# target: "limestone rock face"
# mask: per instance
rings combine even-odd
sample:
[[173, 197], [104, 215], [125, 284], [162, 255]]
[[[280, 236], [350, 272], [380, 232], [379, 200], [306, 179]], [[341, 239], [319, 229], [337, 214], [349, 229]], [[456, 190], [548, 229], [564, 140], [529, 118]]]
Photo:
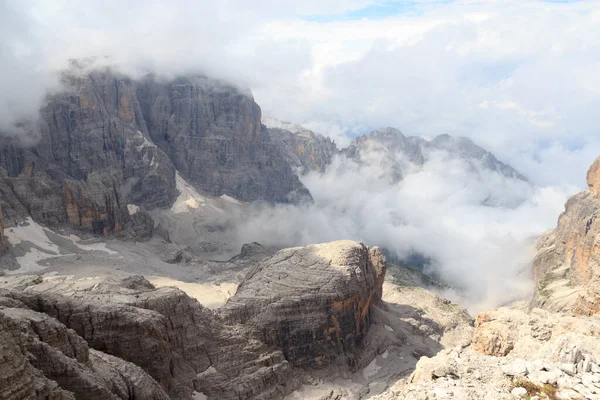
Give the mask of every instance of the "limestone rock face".
[[594, 195], [600, 194], [600, 157], [598, 157], [593, 164], [590, 169], [587, 175], [587, 182], [589, 186], [590, 193]]
[[538, 242], [538, 253], [534, 262], [533, 275], [537, 285], [533, 305], [555, 311], [566, 311], [581, 315], [592, 315], [600, 312], [600, 208], [599, 175], [600, 163], [597, 159], [588, 174], [589, 191], [584, 191], [570, 198], [566, 204], [564, 212], [559, 217], [557, 228], [543, 236]]
[[[283, 397], [295, 383], [291, 367], [280, 351], [246, 335], [244, 327], [237, 325], [224, 325], [220, 318], [178, 289], [168, 287], [156, 289], [142, 277], [133, 277], [122, 280], [72, 281], [67, 278], [43, 279], [32, 277], [5, 277], [0, 284], [0, 334], [10, 335], [15, 340], [0, 344], [5, 350], [25, 354], [25, 361], [15, 361], [27, 379], [1, 368], [0, 380], [7, 382], [6, 392], [14, 393], [38, 390], [27, 383], [38, 375], [43, 383], [47, 379], [57, 382], [56, 387], [49, 385], [47, 390], [87, 399], [165, 399], [169, 398], [190, 399], [195, 391], [220, 399], [270, 399]], [[16, 398], [9, 395], [0, 398]]]
[[345, 359], [350, 366], [355, 362], [357, 350], [371, 323], [371, 305], [381, 298], [381, 287], [385, 273], [385, 261], [381, 252], [352, 241], [338, 241], [329, 243], [282, 250], [253, 269], [238, 288], [236, 295], [226, 304], [224, 312], [228, 320], [243, 323], [251, 328], [255, 336], [281, 349], [286, 358], [295, 366], [306, 367], [326, 366], [338, 358]]
[[106, 235], [123, 231], [129, 227], [130, 218], [126, 207], [127, 203], [137, 203], [148, 207], [167, 206], [176, 198], [174, 167], [166, 155], [148, 141], [147, 129], [136, 96], [136, 86], [130, 79], [108, 71], [85, 72], [75, 68], [64, 75], [64, 91], [50, 97], [41, 112], [42, 119], [39, 124], [39, 138], [34, 146], [26, 146], [21, 143], [3, 143], [0, 152], [0, 169], [4, 170], [3, 179], [5, 184], [0, 186], [0, 196], [10, 210], [7, 214], [15, 219], [29, 214], [38, 222], [48, 225], [68, 225], [98, 234]]
[[200, 77], [177, 80], [165, 83], [150, 78], [138, 84], [137, 95], [142, 106], [143, 116], [147, 123], [150, 137], [169, 157], [181, 174], [191, 183], [206, 193], [215, 196], [226, 194], [244, 201], [264, 200], [272, 202], [295, 202], [310, 196], [274, 143], [267, 130], [261, 123], [261, 111], [250, 95], [225, 84]]
[[330, 139], [317, 134], [309, 130], [302, 128], [294, 132], [288, 130], [277, 128], [269, 128], [268, 131], [273, 140], [277, 145], [284, 157], [293, 168], [299, 169], [301, 173], [306, 173], [312, 171], [318, 171], [323, 172], [328, 164], [330, 164], [334, 155], [338, 152], [335, 143]]
[[[228, 85], [205, 78], [183, 78], [168, 82], [151, 79], [136, 81], [108, 69], [92, 70], [85, 66], [75, 65], [63, 75], [64, 91], [49, 97], [35, 130], [39, 137], [27, 144], [4, 138], [0, 144], [0, 195], [8, 220], [12, 222], [30, 216], [37, 222], [48, 226], [67, 225], [93, 233], [106, 235], [126, 231], [130, 233], [136, 223], [128, 212], [127, 205], [132, 204], [150, 210], [171, 205], [179, 194], [176, 188], [176, 168], [197, 188], [211, 195], [228, 195], [247, 201], [292, 202], [311, 197], [260, 122], [260, 109], [250, 95]], [[134, 236], [139, 237], [141, 229], [135, 229]]]
[[5, 236], [4, 231], [5, 226], [3, 213], [2, 204], [0, 201], [0, 254], [1, 256], [7, 246], [7, 240]]
[[[101, 366], [90, 354], [87, 342], [75, 332], [50, 316], [27, 309], [24, 304], [15, 304], [15, 307], [0, 307], [0, 334], [3, 338], [2, 357], [8, 357], [6, 365], [14, 368], [2, 372], [0, 376], [3, 382], [0, 398], [49, 398], [124, 399], [134, 398], [132, 394], [145, 394], [147, 399], [169, 399], [161, 387], [147, 374], [130, 363], [121, 360], [118, 365]], [[115, 379], [110, 379], [106, 374], [111, 374]], [[119, 391], [112, 390], [120, 385]]]

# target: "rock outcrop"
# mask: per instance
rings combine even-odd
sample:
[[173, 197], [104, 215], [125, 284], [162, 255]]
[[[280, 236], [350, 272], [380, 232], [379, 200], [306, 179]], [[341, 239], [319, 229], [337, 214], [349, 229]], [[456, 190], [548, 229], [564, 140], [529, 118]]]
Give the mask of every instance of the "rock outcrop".
[[225, 306], [224, 312], [228, 320], [245, 324], [251, 329], [256, 337], [281, 349], [286, 357], [293, 365], [301, 367], [320, 367], [328, 365], [338, 359], [344, 359], [351, 366], [355, 363], [358, 349], [371, 324], [371, 306], [381, 298], [381, 287], [385, 273], [385, 261], [380, 251], [368, 249], [364, 244], [348, 241], [340, 241], [329, 243], [282, 250], [256, 267], [240, 285], [236, 294]]
[[544, 235], [538, 242], [538, 253], [534, 262], [533, 276], [537, 284], [535, 296], [532, 305], [555, 311], [564, 311], [582, 315], [593, 315], [600, 312], [600, 194], [599, 187], [600, 157], [589, 170], [588, 177], [589, 190], [579, 193], [568, 200], [564, 212], [560, 215], [556, 229]]
[[[224, 325], [216, 315], [177, 289], [168, 287], [157, 289], [140, 276], [118, 281], [109, 279], [73, 281], [66, 278], [46, 279], [26, 277], [6, 277], [0, 285], [0, 315], [3, 332], [15, 339], [17, 352], [24, 354], [29, 361], [25, 377], [31, 379], [37, 376], [57, 383], [48, 389], [63, 391], [81, 399], [141, 398], [148, 399], [190, 399], [195, 391], [220, 399], [266, 399], [282, 397], [295, 382], [289, 365], [281, 352], [257, 340], [249, 340], [242, 326]], [[6, 381], [11, 392], [30, 390], [7, 371], [0, 378]]]
[[0, 201], [0, 255], [2, 255], [8, 244], [7, 239], [4, 232], [5, 225], [2, 204]]
[[587, 175], [587, 182], [589, 186], [590, 192], [592, 195], [596, 195], [600, 194], [600, 157], [598, 157], [590, 168]]
[[443, 398], [476, 399], [482, 398], [499, 400], [544, 398], [557, 399], [600, 399], [600, 369], [598, 355], [600, 351], [600, 320], [596, 317], [589, 318], [573, 317], [540, 309], [527, 310], [527, 303], [523, 302], [509, 307], [503, 307], [480, 314], [477, 318], [472, 345], [444, 349], [432, 357], [422, 357], [409, 377], [401, 380], [382, 395], [373, 397], [378, 400]]
[[172, 287], [156, 288], [141, 276], [129, 276], [125, 278], [89, 277], [76, 279], [66, 276], [8, 276], [0, 278], [0, 338], [1, 357], [10, 357], [9, 368], [0, 365], [0, 398], [28, 398], [45, 395], [50, 398], [105, 399], [191, 399], [197, 392], [216, 399], [279, 399], [300, 385], [303, 371], [332, 364], [353, 368], [372, 321], [372, 307], [380, 298], [386, 263], [378, 248], [369, 249], [360, 243], [344, 241], [284, 250], [267, 259], [258, 244], [245, 246], [239, 262], [255, 258], [259, 264], [250, 268], [250, 273], [226, 307], [217, 312], [209, 310], [180, 290]]
[[293, 202], [310, 199], [310, 195], [279, 151], [266, 129], [261, 123], [261, 110], [250, 95], [224, 83], [201, 77], [182, 78], [169, 82], [163, 82], [151, 77], [137, 84], [137, 94], [148, 129], [148, 133], [153, 142], [167, 154], [175, 166], [186, 179], [204, 192], [214, 196], [226, 194], [243, 201], [265, 200], [272, 202]]

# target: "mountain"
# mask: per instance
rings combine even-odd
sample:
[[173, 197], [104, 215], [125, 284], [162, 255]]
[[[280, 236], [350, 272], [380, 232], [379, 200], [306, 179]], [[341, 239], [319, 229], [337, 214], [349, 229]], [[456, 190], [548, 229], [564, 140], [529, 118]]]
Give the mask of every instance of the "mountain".
[[271, 137], [288, 163], [301, 174], [313, 171], [317, 171], [324, 172], [326, 168], [331, 162], [334, 155], [338, 153], [337, 145], [331, 139], [315, 133], [299, 125], [277, 120], [270, 118], [263, 118], [263, 123], [267, 127]]
[[[228, 195], [243, 201], [293, 202], [310, 199], [310, 195], [276, 147], [267, 130], [261, 123], [261, 110], [249, 95], [229, 85], [203, 77], [188, 77], [165, 81], [150, 76], [139, 80], [134, 80], [109, 69], [94, 70], [76, 64], [63, 75], [64, 91], [48, 97], [36, 129], [40, 137], [32, 147], [13, 139], [3, 139], [0, 145], [0, 196], [3, 200], [4, 214], [10, 221], [21, 220], [30, 215], [38, 222], [52, 226], [69, 226], [98, 234], [126, 233], [135, 237], [151, 235], [152, 225], [144, 216], [146, 210], [171, 206], [178, 195], [175, 178], [177, 171], [199, 189], [212, 196]], [[128, 211], [128, 203], [142, 208], [140, 213], [133, 214]]]
[[374, 159], [393, 172], [395, 179], [401, 179], [408, 164], [420, 166], [435, 156], [436, 151], [446, 151], [450, 157], [464, 160], [474, 169], [479, 170], [480, 168], [502, 174], [505, 178], [516, 179], [526, 181], [526, 178], [512, 167], [499, 161], [493, 154], [477, 145], [467, 137], [455, 137], [445, 134], [439, 135], [429, 142], [421, 137], [407, 136], [397, 129], [388, 127], [376, 130], [368, 134], [357, 137], [345, 151], [346, 155], [351, 158], [364, 163], [372, 163]]
[[588, 190], [578, 193], [567, 201], [564, 212], [560, 215], [556, 229], [545, 234], [538, 242], [538, 252], [534, 262], [533, 274], [537, 284], [533, 305], [555, 311], [563, 311], [580, 315], [592, 315], [600, 313], [600, 156], [592, 165], [587, 175]]

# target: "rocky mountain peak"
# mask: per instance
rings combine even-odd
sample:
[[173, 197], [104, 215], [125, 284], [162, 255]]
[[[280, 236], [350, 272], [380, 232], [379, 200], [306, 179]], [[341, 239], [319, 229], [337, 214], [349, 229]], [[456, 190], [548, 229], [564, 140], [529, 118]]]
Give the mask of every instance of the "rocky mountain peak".
[[589, 188], [591, 194], [596, 195], [600, 194], [600, 157], [598, 157], [592, 165], [589, 170], [587, 176], [587, 181]]

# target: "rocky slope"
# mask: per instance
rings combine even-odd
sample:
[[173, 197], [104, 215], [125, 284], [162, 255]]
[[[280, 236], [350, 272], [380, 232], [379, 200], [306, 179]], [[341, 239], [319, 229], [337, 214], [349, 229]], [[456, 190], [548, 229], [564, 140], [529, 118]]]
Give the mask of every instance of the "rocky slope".
[[63, 398], [134, 399], [190, 398], [199, 393], [217, 399], [279, 399], [300, 385], [303, 371], [339, 361], [339, 365], [351, 368], [369, 330], [374, 303], [380, 299], [385, 267], [379, 251], [354, 242], [334, 242], [317, 246], [284, 250], [266, 259], [260, 258], [225, 309], [216, 313], [207, 309], [180, 290], [170, 287], [156, 288], [140, 276], [113, 278], [90, 277], [79, 279], [57, 276], [13, 276], [0, 278], [0, 313], [1, 355], [9, 364], [0, 367], [0, 398]]
[[[291, 202], [311, 198], [260, 122], [260, 109], [250, 96], [229, 85], [201, 77], [182, 78], [167, 82], [151, 78], [136, 81], [108, 69], [92, 70], [80, 63], [63, 75], [64, 91], [49, 97], [41, 113], [41, 118], [34, 130], [40, 135], [34, 145], [4, 139], [0, 146], [0, 194], [5, 216], [11, 224], [30, 215], [35, 221], [51, 226], [69, 226], [102, 235], [124, 232], [136, 237], [152, 228], [136, 229], [137, 224], [151, 221], [140, 217], [146, 210], [170, 206], [178, 196], [175, 177], [177, 168], [194, 186], [211, 195], [229, 195], [245, 201]], [[134, 204], [142, 209], [135, 219], [131, 217], [127, 204]]]
[[477, 318], [471, 344], [465, 343], [459, 346], [445, 348], [433, 357], [421, 357], [410, 376], [399, 380], [390, 390], [372, 398], [379, 400], [404, 399], [499, 399], [549, 399], [600, 399], [600, 319], [572, 317], [539, 309], [529, 310], [526, 301], [509, 307], [504, 307], [480, 314]]
[[600, 158], [598, 158], [590, 169], [587, 178], [589, 189], [574, 196], [568, 200], [564, 212], [560, 215], [556, 229], [544, 235], [538, 242], [538, 253], [534, 262], [533, 273], [537, 286], [533, 305], [556, 311], [564, 311], [580, 315], [593, 315], [600, 312], [600, 167]]

